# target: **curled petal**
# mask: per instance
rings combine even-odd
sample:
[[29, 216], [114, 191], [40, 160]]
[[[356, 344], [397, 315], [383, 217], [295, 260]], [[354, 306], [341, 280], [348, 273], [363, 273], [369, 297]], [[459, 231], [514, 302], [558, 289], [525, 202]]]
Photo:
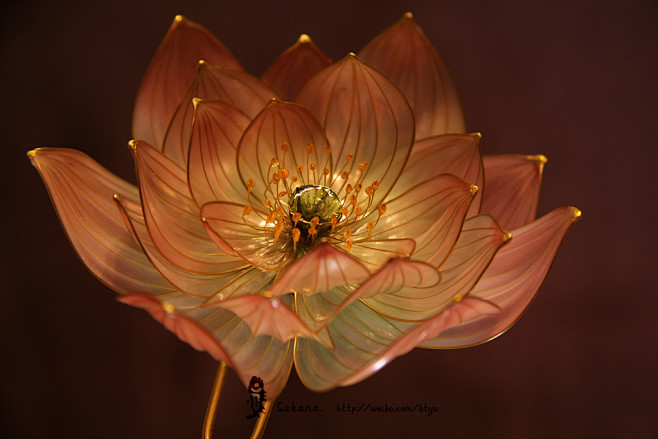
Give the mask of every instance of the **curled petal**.
[[416, 140], [440, 134], [465, 132], [464, 123], [462, 111], [455, 87], [447, 69], [434, 48], [414, 20], [409, 12], [400, 21], [371, 41], [359, 54], [363, 60], [383, 73], [400, 88], [410, 103], [416, 122]]
[[275, 226], [270, 223], [266, 224], [266, 213], [254, 209], [249, 213], [244, 213], [247, 206], [226, 202], [207, 203], [202, 209], [203, 223], [208, 233], [219, 248], [227, 252], [233, 252], [252, 265], [267, 271], [278, 271], [284, 268], [289, 262], [292, 246], [288, 240], [282, 243], [275, 240]]
[[484, 185], [484, 174], [480, 148], [481, 134], [452, 134], [432, 137], [416, 142], [403, 171], [398, 181], [387, 198], [392, 199], [398, 197], [406, 189], [440, 174], [453, 174], [468, 184], [476, 185], [479, 189], [471, 204], [467, 217], [475, 216], [479, 213]]
[[[328, 186], [321, 179], [321, 171], [311, 171], [309, 166], [314, 163], [318, 167], [331, 168], [330, 156], [325, 152], [328, 142], [318, 122], [302, 107], [296, 104], [272, 100], [253, 121], [246, 131], [238, 147], [238, 170], [245, 187], [251, 178], [255, 183], [251, 196], [263, 202], [268, 198], [272, 203], [277, 199], [286, 206], [288, 202], [288, 192], [286, 188], [294, 185], [317, 184]], [[274, 173], [285, 168], [289, 173], [289, 181], [279, 176], [279, 181], [275, 181]], [[293, 184], [291, 180], [294, 175], [298, 178], [297, 182]], [[301, 171], [296, 167], [302, 165]]]
[[469, 346], [485, 342], [503, 333], [517, 321], [530, 304], [544, 280], [559, 248], [572, 224], [580, 218], [580, 211], [572, 207], [561, 207], [537, 220], [512, 232], [513, 240], [499, 251], [494, 260], [471, 292], [472, 297], [482, 299], [499, 307], [502, 311], [492, 316], [484, 316], [472, 319], [462, 325], [449, 329], [436, 338], [423, 342], [421, 347], [442, 348], [455, 348]]
[[291, 341], [284, 343], [273, 337], [253, 335], [247, 323], [228, 310], [214, 307], [193, 307], [189, 309], [182, 309], [175, 305], [175, 300], [167, 299], [161, 301], [141, 295], [125, 297], [124, 303], [145, 309], [158, 321], [196, 349], [208, 352], [217, 360], [225, 361], [235, 370], [243, 384], [247, 387], [252, 376], [258, 376], [263, 379], [268, 398], [276, 398], [285, 386], [292, 366], [293, 350]]
[[134, 199], [139, 199], [137, 188], [112, 174], [83, 153], [73, 150], [53, 148], [39, 148], [27, 154], [39, 172], [48, 190], [62, 225], [78, 255], [89, 270], [105, 284], [122, 294], [137, 292], [151, 294], [155, 294], [174, 290], [173, 286], [163, 279], [151, 264], [125, 225], [120, 213], [114, 205], [113, 194], [120, 192]]
[[509, 240], [509, 236], [504, 233], [493, 219], [487, 215], [481, 215], [465, 220], [462, 232], [450, 255], [440, 267], [441, 282], [435, 288], [410, 288], [404, 289], [395, 294], [381, 294], [364, 300], [365, 304], [379, 313], [397, 321], [406, 322], [417, 322], [426, 320], [451, 305], [460, 301], [468, 295], [491, 262], [499, 248]]
[[187, 179], [191, 192], [197, 205], [201, 206], [206, 203], [214, 201], [232, 201], [248, 204], [247, 190], [242, 183], [237, 172], [236, 161], [236, 153], [239, 140], [250, 121], [248, 117], [231, 105], [221, 101], [205, 101], [196, 101], [193, 133], [190, 147]]
[[491, 214], [506, 228], [513, 229], [520, 227], [534, 220], [536, 215], [543, 169], [547, 159], [542, 155], [529, 156], [519, 155], [501, 155], [483, 157], [486, 181], [486, 188], [481, 211]]
[[412, 239], [370, 239], [363, 241], [355, 241], [349, 250], [344, 243], [340, 243], [340, 247], [349, 252], [351, 256], [363, 264], [371, 272], [377, 271], [391, 259], [396, 258], [406, 258], [410, 257], [414, 250], [416, 242]]
[[137, 96], [133, 118], [133, 137], [142, 140], [159, 148], [162, 147], [165, 133], [174, 113], [191, 82], [199, 59], [238, 70], [242, 70], [241, 66], [228, 50], [203, 27], [180, 16], [177, 16], [150, 64], [145, 75]]
[[298, 336], [313, 338], [313, 333], [285, 303], [290, 301], [288, 296], [280, 298], [272, 298], [259, 295], [246, 295], [214, 303], [209, 301], [209, 305], [215, 305], [230, 310], [247, 323], [250, 327], [253, 335], [270, 335], [283, 342]]
[[[404, 96], [388, 79], [362, 62], [353, 54], [328, 67], [310, 79], [299, 94], [298, 101], [316, 117], [324, 129], [332, 149], [333, 170], [332, 188], [340, 197], [348, 183], [353, 187], [360, 182], [364, 188], [377, 180], [379, 189], [375, 191], [371, 205], [376, 208], [397, 180], [409, 155], [414, 136], [414, 124], [412, 112]], [[367, 196], [364, 190], [360, 197]]]
[[[431, 262], [438, 267], [451, 251], [460, 233], [463, 221], [472, 199], [477, 192], [477, 188], [467, 184], [452, 175], [439, 175], [409, 188], [397, 197], [386, 201], [386, 214], [380, 217], [372, 232], [373, 239], [385, 239], [413, 237], [416, 242], [414, 253], [414, 259]], [[360, 223], [368, 221], [375, 222], [376, 218], [374, 213]], [[368, 233], [366, 226], [362, 226], [356, 232], [362, 234]]]
[[193, 122], [195, 99], [221, 100], [229, 104], [249, 118], [254, 118], [268, 101], [277, 97], [276, 93], [258, 79], [246, 73], [229, 68], [215, 65], [202, 61], [200, 61], [193, 82], [183, 97], [168, 127], [164, 142], [163, 152], [176, 163], [184, 169], [187, 165], [190, 143], [191, 127]]
[[262, 76], [262, 80], [283, 96], [285, 100], [292, 101], [296, 98], [303, 85], [315, 74], [324, 68], [331, 64], [331, 60], [314, 44], [308, 35], [305, 34], [300, 36], [297, 42], [278, 57]]
[[[206, 298], [218, 294], [223, 291], [247, 270], [247, 264], [238, 258], [235, 266], [229, 266], [225, 273], [207, 274], [195, 273], [180, 267], [163, 255], [154, 244], [147, 230], [141, 206], [117, 194], [115, 200], [123, 217], [124, 222], [151, 262], [165, 279], [185, 293]], [[230, 296], [225, 293], [225, 297]]]
[[172, 263], [185, 270], [201, 274], [220, 274], [243, 267], [244, 263], [238, 257], [219, 251], [203, 227], [198, 208], [191, 197], [187, 182], [186, 173], [154, 148], [142, 142], [131, 142], [136, 162], [143, 209], [146, 226], [154, 244], [160, 253]]
[[273, 296], [280, 296], [290, 292], [294, 292], [306, 295], [312, 295], [318, 292], [326, 292], [336, 287], [360, 283], [369, 277], [370, 273], [363, 265], [342, 251], [325, 242], [320, 244], [312, 251], [289, 266], [273, 285], [270, 291]]

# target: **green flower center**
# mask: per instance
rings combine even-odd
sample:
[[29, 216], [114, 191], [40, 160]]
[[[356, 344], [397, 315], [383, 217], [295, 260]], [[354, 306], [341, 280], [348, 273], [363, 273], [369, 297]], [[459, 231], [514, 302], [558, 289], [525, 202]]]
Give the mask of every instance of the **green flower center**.
[[297, 213], [301, 214], [301, 218], [299, 222], [309, 227], [314, 218], [318, 217], [318, 226], [330, 224], [333, 216], [340, 218], [342, 205], [337, 195], [330, 189], [324, 186], [308, 185], [296, 187], [290, 199], [290, 214], [292, 218]]

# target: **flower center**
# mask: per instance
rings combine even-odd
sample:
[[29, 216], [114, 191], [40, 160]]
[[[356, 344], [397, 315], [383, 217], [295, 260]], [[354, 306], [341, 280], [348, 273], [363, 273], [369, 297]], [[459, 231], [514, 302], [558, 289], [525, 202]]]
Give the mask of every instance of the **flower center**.
[[314, 185], [305, 185], [296, 188], [289, 199], [290, 213], [290, 217], [294, 224], [294, 228], [299, 229], [299, 242], [303, 245], [310, 241], [312, 243], [318, 236], [322, 236], [335, 227], [341, 215], [342, 204], [338, 196], [330, 189], [324, 186]]

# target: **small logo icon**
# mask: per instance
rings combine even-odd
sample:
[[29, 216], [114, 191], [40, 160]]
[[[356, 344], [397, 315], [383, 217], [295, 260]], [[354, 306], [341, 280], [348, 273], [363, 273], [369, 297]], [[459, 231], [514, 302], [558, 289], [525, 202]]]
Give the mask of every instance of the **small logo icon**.
[[263, 380], [259, 377], [253, 376], [250, 381], [248, 388], [249, 394], [249, 399], [246, 401], [249, 403], [252, 410], [252, 414], [248, 415], [246, 419], [251, 419], [255, 417], [259, 417], [264, 411], [264, 404], [266, 400], [264, 387]]

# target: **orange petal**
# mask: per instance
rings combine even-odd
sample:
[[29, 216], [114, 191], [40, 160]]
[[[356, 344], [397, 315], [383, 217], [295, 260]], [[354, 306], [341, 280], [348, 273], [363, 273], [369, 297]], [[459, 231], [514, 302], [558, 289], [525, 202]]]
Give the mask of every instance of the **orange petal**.
[[272, 295], [279, 296], [291, 292], [295, 292], [306, 295], [312, 295], [316, 293], [329, 291], [335, 287], [360, 283], [369, 277], [370, 273], [364, 266], [344, 252], [337, 249], [330, 244], [325, 242], [319, 245], [309, 253], [291, 264], [273, 285], [270, 291]]
[[119, 293], [132, 293], [137, 292], [153, 294], [175, 290], [172, 286], [155, 270], [125, 225], [121, 215], [114, 205], [113, 196], [118, 191], [136, 200], [139, 196], [137, 190], [134, 186], [115, 176], [83, 153], [74, 150], [53, 148], [39, 148], [28, 153], [33, 165], [37, 168], [48, 190], [62, 225], [80, 258], [90, 271], [104, 283]]
[[315, 74], [324, 68], [331, 64], [331, 60], [317, 47], [307, 35], [302, 35], [295, 44], [278, 57], [262, 76], [263, 81], [268, 84], [282, 96], [285, 100], [292, 101], [296, 98], [303, 85]]
[[572, 224], [580, 218], [580, 211], [572, 207], [561, 207], [535, 221], [512, 232], [513, 239], [499, 251], [495, 258], [471, 293], [472, 297], [483, 299], [499, 307], [501, 312], [491, 316], [482, 316], [445, 331], [437, 338], [423, 342], [421, 347], [442, 348], [455, 348], [469, 346], [485, 342], [501, 334], [514, 324], [526, 310], [543, 282], [566, 235]]
[[[360, 181], [364, 188], [376, 180], [380, 187], [375, 193], [370, 207], [375, 210], [398, 178], [408, 157], [414, 137], [414, 122], [410, 107], [402, 94], [388, 79], [362, 62], [352, 54], [325, 69], [309, 80], [300, 93], [297, 101], [309, 110], [323, 126], [332, 149], [333, 168], [336, 172], [332, 188], [340, 197], [347, 184], [354, 186]], [[348, 179], [338, 178], [341, 168], [350, 173]], [[362, 172], [358, 165], [367, 162], [367, 166]], [[347, 154], [353, 154], [352, 159], [346, 163]]]
[[195, 99], [220, 100], [224, 101], [251, 119], [264, 107], [267, 102], [278, 95], [257, 78], [246, 73], [225, 67], [213, 65], [207, 62], [199, 62], [197, 70], [192, 83], [182, 99], [168, 127], [164, 141], [163, 153], [184, 169], [187, 164], [190, 141], [191, 129], [193, 121]]
[[174, 113], [191, 82], [199, 60], [204, 60], [238, 70], [243, 70], [231, 53], [203, 27], [180, 16], [177, 16], [150, 64], [144, 77], [137, 96], [133, 117], [133, 137], [154, 145], [158, 148], [162, 147], [165, 133]]
[[484, 185], [484, 174], [480, 148], [481, 135], [476, 133], [468, 135], [462, 134], [452, 134], [432, 137], [416, 142], [403, 171], [398, 181], [387, 198], [389, 199], [397, 197], [406, 189], [440, 174], [453, 174], [467, 183], [476, 185], [479, 189], [471, 204], [467, 217], [475, 216], [479, 213]]
[[482, 212], [492, 214], [505, 228], [512, 229], [520, 227], [534, 220], [536, 215], [543, 169], [546, 159], [543, 155], [530, 156], [518, 155], [501, 155], [499, 156], [485, 156], [483, 159], [485, 171], [485, 180], [486, 188], [483, 199]]
[[[238, 147], [238, 171], [244, 184], [251, 178], [256, 182], [251, 196], [262, 202], [266, 199], [274, 200], [278, 193], [286, 189], [283, 183], [268, 185], [277, 170], [283, 168], [288, 169], [291, 176], [298, 176], [298, 185], [309, 184], [320, 184], [326, 186], [320, 179], [320, 172], [310, 172], [308, 164], [313, 162], [322, 167], [328, 159], [325, 152], [328, 142], [318, 122], [302, 107], [296, 104], [272, 100], [252, 122], [246, 131]], [[288, 205], [288, 194], [280, 198], [281, 204]], [[304, 167], [301, 173], [296, 170], [299, 163]], [[308, 144], [313, 145], [313, 152], [308, 152]], [[277, 162], [277, 166], [272, 165], [273, 158]]]
[[263, 211], [254, 210], [245, 214], [245, 206], [240, 204], [225, 202], [207, 203], [202, 209], [203, 223], [208, 233], [218, 247], [226, 252], [233, 252], [254, 266], [266, 271], [278, 271], [284, 268], [289, 262], [291, 258], [292, 243], [281, 238], [279, 242], [274, 238], [275, 228], [272, 223], [264, 224], [267, 216]]
[[234, 107], [222, 101], [205, 101], [196, 102], [193, 132], [189, 155], [188, 175], [187, 175], [189, 186], [195, 201], [198, 206], [214, 201], [231, 201], [248, 204], [247, 189], [240, 180], [236, 164], [237, 145], [243, 133], [250, 121], [248, 117]]
[[411, 256], [416, 245], [414, 239], [371, 239], [364, 241], [354, 241], [351, 250], [343, 243], [334, 244], [350, 253], [350, 255], [364, 265], [371, 272], [377, 271], [391, 259], [400, 257], [407, 258]]
[[434, 48], [414, 20], [409, 12], [402, 19], [370, 42], [359, 54], [361, 58], [384, 74], [401, 89], [410, 104], [414, 114], [416, 123], [416, 140], [445, 133], [463, 133], [465, 129], [462, 111], [456, 91], [447, 69]]

